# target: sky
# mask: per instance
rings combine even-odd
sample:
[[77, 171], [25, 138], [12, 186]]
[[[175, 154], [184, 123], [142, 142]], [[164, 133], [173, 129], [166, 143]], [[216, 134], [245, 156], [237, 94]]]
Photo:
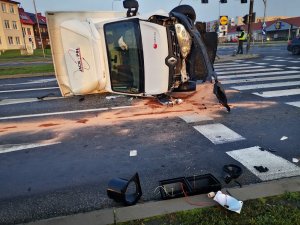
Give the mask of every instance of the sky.
[[[46, 11], [111, 11], [112, 9], [116, 11], [124, 11], [122, 0], [86, 0], [82, 1], [78, 0], [35, 0], [37, 9], [38, 11], [43, 13]], [[227, 0], [228, 4], [220, 4], [218, 0], [208, 0], [209, 4], [202, 4], [200, 0], [182, 0], [180, 4], [186, 4], [191, 5], [195, 9], [197, 16], [197, 21], [201, 21], [208, 22], [219, 18], [219, 15], [225, 15], [230, 17], [228, 18], [234, 18], [238, 16], [243, 16], [249, 13], [249, 0], [247, 4], [241, 4], [239, 0]], [[267, 0], [267, 16], [300, 16], [300, 0]], [[155, 11], [159, 9], [162, 9], [168, 12], [179, 4], [181, 0], [138, 0], [139, 4], [139, 13], [145, 13]], [[263, 0], [254, 0], [254, 12], [256, 12], [256, 16], [263, 16], [264, 8]], [[34, 12], [33, 4], [33, 0], [15, 0], [21, 3], [21, 5], [27, 12]]]

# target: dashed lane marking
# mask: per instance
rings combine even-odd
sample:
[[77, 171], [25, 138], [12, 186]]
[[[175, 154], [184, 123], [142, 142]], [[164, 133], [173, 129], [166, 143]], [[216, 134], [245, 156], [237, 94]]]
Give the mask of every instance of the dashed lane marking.
[[233, 142], [238, 141], [245, 140], [245, 138], [228, 128], [222, 124], [216, 123], [218, 124], [212, 124], [204, 125], [194, 126], [194, 130], [195, 129], [207, 138], [213, 143], [216, 144], [220, 144]]
[[220, 72], [217, 74], [223, 75], [228, 74], [247, 73], [262, 72], [267, 71], [265, 72], [272, 71], [279, 71], [283, 69], [277, 68], [265, 68], [263, 69], [259, 69], [249, 70], [245, 70], [235, 71], [237, 72], [233, 71], [228, 71]]
[[294, 106], [300, 108], [300, 101], [295, 101], [297, 102], [287, 102], [286, 104]]
[[[270, 71], [274, 70], [278, 72], [272, 72], [258, 73], [244, 74], [234, 75], [230, 75], [218, 76], [219, 79], [225, 79], [238, 78], [255, 77], [263, 76], [274, 75], [278, 75], [295, 74], [300, 74], [300, 71], [283, 71], [282, 69], [274, 68], [270, 68], [269, 71], [272, 70]], [[280, 70], [280, 72], [277, 71]]]
[[230, 87], [237, 90], [247, 90], [260, 89], [267, 88], [280, 87], [295, 86], [300, 85], [300, 81], [291, 81], [287, 82], [283, 82], [271, 83], [259, 84], [251, 85], [235, 86]]
[[300, 79], [300, 73], [299, 71], [299, 75], [279, 76], [281, 77], [276, 76], [270, 77], [252, 78], [239, 79], [231, 80], [226, 80], [222, 81], [222, 84], [229, 84], [246, 83], [254, 82], [267, 81], [277, 80], [294, 79]]
[[281, 90], [273, 91], [257, 92], [252, 93], [252, 94], [262, 97], [267, 98], [278, 97], [294, 95], [299, 95], [300, 93], [300, 88], [296, 88], [298, 89], [293, 89]]
[[[237, 150], [226, 152], [230, 156], [242, 164], [255, 175], [262, 180], [265, 181], [277, 179], [285, 177], [297, 176], [300, 175], [300, 168], [287, 160], [273, 154], [267, 151], [263, 151], [259, 149], [259, 146], [258, 146]], [[260, 172], [255, 169], [254, 166], [265, 167], [269, 170], [265, 172]]]
[[136, 107], [134, 106], [122, 106], [120, 107], [105, 108], [91, 109], [82, 110], [66, 111], [61, 112], [43, 113], [39, 114], [23, 115], [16, 116], [4, 117], [0, 117], [0, 120], [20, 119], [25, 118], [32, 118], [36, 117], [51, 116], [56, 115], [73, 114], [80, 113], [93, 112], [106, 111], [111, 109], [112, 110], [123, 109]]
[[193, 114], [188, 114], [180, 116], [180, 118], [184, 120], [187, 123], [194, 123], [204, 121], [208, 121], [213, 120], [213, 118], [203, 115], [202, 115], [195, 113], [191, 113]]
[[24, 150], [29, 149], [41, 147], [43, 147], [47, 146], [60, 144], [62, 142], [56, 142], [52, 143], [36, 143], [26, 144], [8, 145], [0, 145], [0, 154], [12, 152]]
[[33, 91], [48, 90], [59, 89], [59, 87], [48, 87], [46, 88], [42, 88], [26, 89], [20, 89], [12, 90], [0, 91], [0, 93], [9, 93], [20, 92]]

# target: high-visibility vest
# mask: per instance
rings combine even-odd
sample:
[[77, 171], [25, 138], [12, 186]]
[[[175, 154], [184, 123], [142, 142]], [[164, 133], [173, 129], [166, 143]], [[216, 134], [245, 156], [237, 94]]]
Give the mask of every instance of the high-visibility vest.
[[243, 30], [239, 38], [237, 39], [244, 41], [247, 39], [247, 35]]

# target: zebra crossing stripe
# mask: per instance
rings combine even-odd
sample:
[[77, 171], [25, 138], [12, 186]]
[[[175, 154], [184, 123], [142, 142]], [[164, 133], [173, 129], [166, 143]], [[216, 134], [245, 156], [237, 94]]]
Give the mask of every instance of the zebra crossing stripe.
[[261, 65], [268, 65], [268, 63], [255, 63], [254, 61], [254, 64]]
[[215, 69], [230, 68], [243, 67], [247, 67], [250, 65], [248, 64], [237, 64], [233, 65], [228, 65], [218, 66], [214, 66]]
[[270, 68], [269, 71], [275, 70], [276, 71], [280, 70], [280, 72], [274, 72], [258, 73], [244, 74], [234, 75], [218, 76], [219, 79], [225, 79], [238, 78], [255, 77], [263, 76], [274, 75], [278, 75], [295, 74], [300, 74], [300, 71], [282, 71], [282, 69], [274, 68]]
[[239, 63], [230, 62], [228, 63], [216, 63], [215, 66], [226, 65], [239, 65]]
[[[260, 179], [264, 181], [272, 180], [281, 178], [286, 177], [296, 176], [300, 175], [300, 168], [292, 163], [281, 157], [275, 155], [267, 151], [260, 150], [259, 146], [258, 146], [237, 150], [225, 152], [230, 156], [242, 164], [250, 171]], [[260, 166], [267, 167], [268, 171], [262, 173], [256, 170], [254, 166]]]
[[248, 90], [264, 88], [282, 87], [289, 86], [293, 86], [300, 85], [300, 81], [291, 81], [287, 82], [283, 82], [273, 83], [259, 84], [251, 85], [235, 86], [230, 87], [237, 90]]
[[294, 106], [300, 108], [300, 101], [296, 101], [298, 102], [287, 102], [286, 104]]
[[276, 65], [271, 65], [269, 66], [276, 67], [284, 67], [286, 65], [280, 65], [276, 64], [278, 65], [274, 64]]
[[59, 87], [49, 87], [47, 88], [42, 88], [26, 89], [22, 89], [12, 90], [0, 91], [0, 93], [9, 93], [20, 92], [33, 91], [48, 90], [59, 89]]
[[193, 114], [188, 114], [180, 116], [179, 117], [185, 121], [187, 123], [192, 123], [204, 121], [208, 121], [213, 120], [212, 118], [204, 115], [201, 115], [197, 113], [191, 113]]
[[220, 72], [217, 74], [223, 75], [228, 74], [247, 73], [261, 72], [268, 71], [278, 71], [283, 69], [277, 68], [263, 68], [265, 69], [261, 69], [247, 70], [242, 70], [234, 72], [235, 71], [228, 71]]
[[300, 61], [290, 61], [288, 62], [295, 63], [300, 63]]
[[204, 125], [194, 126], [194, 130], [195, 129], [207, 138], [213, 143], [216, 144], [220, 144], [233, 142], [238, 141], [245, 140], [245, 138], [228, 128], [222, 124], [216, 123], [218, 124], [210, 124]]
[[262, 60], [268, 61], [275, 60], [271, 58], [266, 58]]
[[251, 69], [266, 68], [263, 66], [248, 66], [250, 65], [243, 67], [236, 67], [232, 68], [234, 67], [226, 68], [219, 68], [215, 69], [216, 72], [223, 71], [231, 71], [238, 70], [247, 69]]
[[280, 60], [273, 60], [279, 62], [284, 62], [288, 60], [278, 59]]
[[0, 145], [0, 154], [23, 150], [35, 148], [48, 146], [53, 145], [59, 144], [62, 142], [56, 142], [52, 143], [41, 143], [25, 144], [7, 145]]
[[292, 89], [282, 90], [272, 91], [260, 92], [256, 92], [252, 93], [252, 94], [262, 97], [266, 98], [277, 97], [286, 96], [295, 95], [299, 95], [300, 93], [300, 88], [296, 88], [298, 89]]
[[289, 69], [300, 69], [300, 67], [286, 67]]
[[226, 80], [222, 81], [222, 84], [229, 84], [242, 83], [257, 82], [264, 81], [277, 80], [294, 79], [300, 79], [300, 73], [299, 71], [299, 75], [282, 76], [278, 77], [278, 76], [267, 77], [257, 78], [252, 78], [240, 79], [230, 80]]

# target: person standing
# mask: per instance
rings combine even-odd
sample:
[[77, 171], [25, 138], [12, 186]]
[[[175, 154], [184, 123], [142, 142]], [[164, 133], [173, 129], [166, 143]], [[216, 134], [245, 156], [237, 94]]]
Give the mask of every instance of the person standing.
[[241, 33], [238, 37], [238, 47], [237, 54], [243, 54], [243, 43], [247, 38], [247, 36], [244, 30], [242, 29], [241, 28]]

